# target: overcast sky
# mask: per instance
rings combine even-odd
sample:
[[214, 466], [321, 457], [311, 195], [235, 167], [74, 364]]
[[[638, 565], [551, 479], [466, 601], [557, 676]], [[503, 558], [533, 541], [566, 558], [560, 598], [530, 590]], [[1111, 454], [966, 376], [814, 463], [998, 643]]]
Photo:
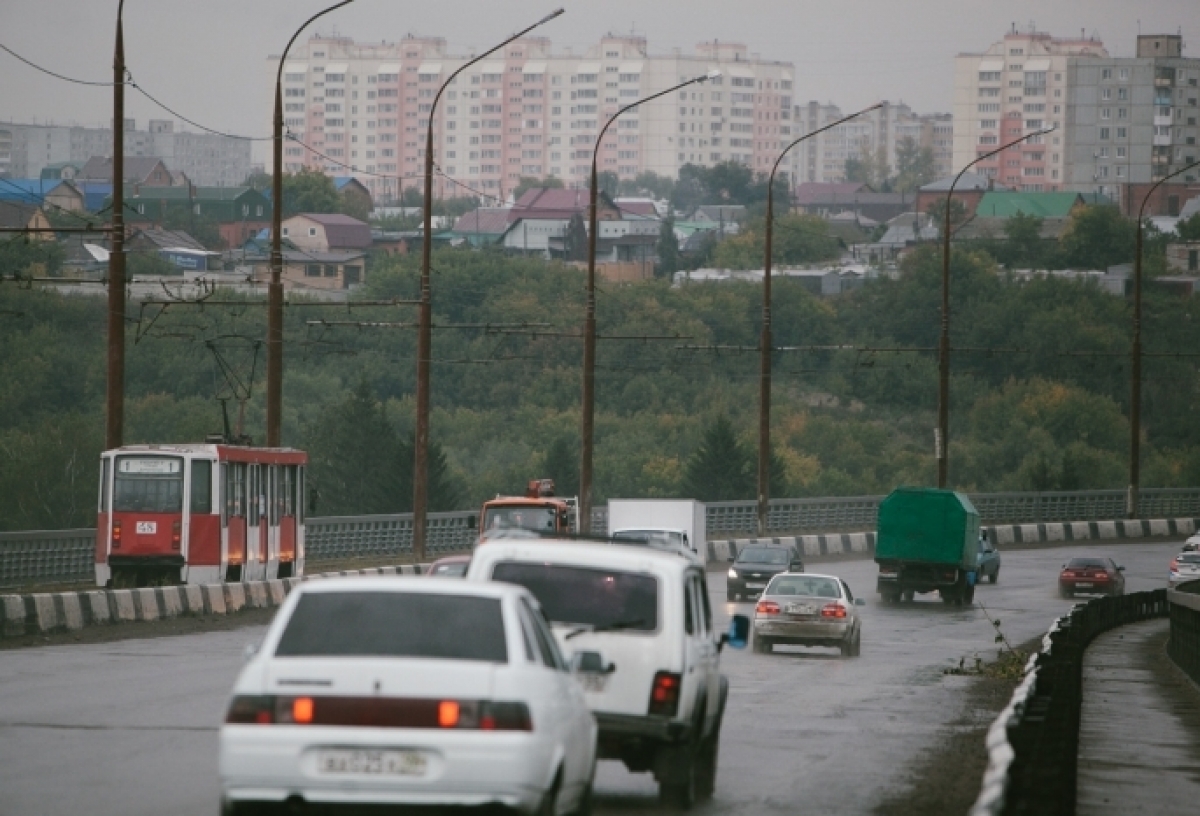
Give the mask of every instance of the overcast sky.
[[[408, 33], [445, 36], [452, 54], [484, 50], [564, 3], [567, 12], [541, 29], [558, 50], [568, 45], [580, 52], [607, 31], [645, 34], [652, 54], [678, 47], [690, 53], [698, 41], [717, 39], [741, 42], [764, 58], [793, 62], [796, 68], [795, 100], [833, 102], [850, 111], [882, 99], [906, 102], [919, 112], [950, 111], [954, 54], [985, 50], [1015, 23], [1059, 36], [1096, 35], [1117, 56], [1133, 56], [1136, 33], [1183, 33], [1186, 56], [1200, 57], [1200, 2], [1193, 0], [831, 0], [597, 0], [585, 3], [575, 0], [359, 0], [316, 23], [316, 29], [367, 41], [396, 41]], [[334, 0], [125, 0], [126, 59], [134, 80], [165, 104], [207, 126], [239, 134], [261, 136], [269, 133], [272, 78], [266, 68], [267, 55], [279, 52], [302, 21]], [[0, 42], [28, 59], [64, 75], [89, 80], [110, 81], [117, 0], [0, 0]], [[0, 120], [98, 125], [111, 119], [111, 89], [74, 85], [40, 74], [0, 51]], [[149, 118], [173, 118], [134, 91], [127, 96], [127, 112], [142, 128]]]

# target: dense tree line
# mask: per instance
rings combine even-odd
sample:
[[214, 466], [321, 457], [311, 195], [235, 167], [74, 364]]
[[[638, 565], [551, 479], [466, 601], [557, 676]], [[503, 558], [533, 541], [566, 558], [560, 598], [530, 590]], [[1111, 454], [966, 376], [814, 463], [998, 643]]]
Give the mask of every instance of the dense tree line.
[[[1128, 467], [1130, 303], [1089, 283], [1052, 278], [1012, 279], [985, 245], [956, 249], [952, 257], [951, 481], [970, 490], [1123, 487]], [[435, 509], [467, 508], [496, 493], [519, 491], [529, 478], [551, 476], [569, 493], [577, 480], [583, 273], [571, 267], [488, 252], [441, 250], [434, 256], [433, 438], [435, 450], [431, 492]], [[870, 494], [933, 481], [941, 254], [931, 246], [907, 258], [897, 279], [882, 278], [835, 298], [817, 298], [793, 279], [776, 281], [773, 306], [775, 344], [800, 349], [775, 354], [772, 491], [777, 496]], [[597, 501], [611, 496], [751, 498], [754, 490], [761, 286], [750, 283], [672, 285], [661, 279], [636, 285], [600, 286], [595, 470]], [[0, 383], [0, 525], [6, 530], [87, 525], [94, 521], [97, 463], [103, 435], [105, 300], [99, 296], [70, 296], [0, 284], [0, 338], [6, 351]], [[410, 505], [416, 343], [411, 306], [355, 308], [354, 320], [391, 327], [312, 326], [313, 309], [287, 309], [283, 441], [312, 452], [311, 482], [321, 514], [405, 511]], [[172, 307], [147, 331], [148, 320], [130, 324], [127, 364], [127, 442], [195, 442], [222, 428], [216, 393], [225, 386], [206, 340], [241, 337], [247, 348], [266, 336], [263, 308], [247, 306]], [[1143, 486], [1180, 486], [1200, 483], [1196, 358], [1167, 355], [1200, 348], [1200, 331], [1191, 303], [1147, 287], [1144, 319]], [[363, 299], [413, 298], [419, 291], [418, 257], [392, 257], [374, 264]], [[247, 432], [262, 440], [261, 365], [246, 411]], [[250, 353], [230, 361], [248, 372]]]

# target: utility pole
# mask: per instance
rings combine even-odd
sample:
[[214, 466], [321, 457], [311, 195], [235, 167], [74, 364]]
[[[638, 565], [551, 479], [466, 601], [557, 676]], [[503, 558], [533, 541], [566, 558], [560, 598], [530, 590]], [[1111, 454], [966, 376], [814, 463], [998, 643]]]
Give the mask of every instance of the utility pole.
[[111, 247], [109, 262], [107, 336], [108, 338], [106, 398], [106, 449], [119, 448], [123, 443], [124, 377], [125, 361], [125, 268], [123, 212], [124, 88], [126, 70], [123, 43], [123, 0], [119, 4], [115, 40], [113, 71], [114, 100], [113, 105], [112, 218]]

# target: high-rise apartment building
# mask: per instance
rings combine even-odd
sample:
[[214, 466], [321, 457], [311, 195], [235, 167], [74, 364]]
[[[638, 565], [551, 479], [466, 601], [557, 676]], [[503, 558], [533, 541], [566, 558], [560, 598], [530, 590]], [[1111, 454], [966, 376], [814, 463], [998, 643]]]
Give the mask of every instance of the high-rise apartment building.
[[[184, 173], [195, 184], [203, 186], [237, 186], [244, 182], [251, 171], [251, 144], [248, 140], [202, 133], [176, 132], [171, 120], [150, 120], [147, 130], [137, 130], [134, 119], [125, 119], [125, 152], [128, 157], [160, 157], [173, 173]], [[65, 163], [83, 164], [93, 156], [112, 156], [112, 129], [63, 125], [38, 125], [0, 122], [0, 175], [16, 178], [37, 178], [46, 166]]]
[[[894, 173], [898, 165], [897, 148], [906, 139], [912, 139], [917, 146], [930, 148], [934, 156], [935, 173], [940, 174], [947, 167], [953, 128], [949, 114], [916, 115], [907, 104], [884, 102], [881, 107], [800, 143], [785, 160], [796, 182], [834, 183], [844, 181], [847, 160], [884, 161], [890, 173]], [[848, 115], [835, 105], [811, 101], [806, 105], [796, 107], [794, 115], [796, 137], [813, 132]]]
[[[644, 36], [608, 34], [584, 54], [553, 53], [549, 38], [525, 37], [465, 71], [442, 93], [434, 123], [437, 196], [481, 193], [504, 200], [523, 177], [558, 177], [570, 186], [587, 184], [593, 151], [599, 149], [599, 169], [629, 179], [646, 170], [674, 178], [684, 164], [711, 165], [731, 159], [765, 172], [792, 135], [793, 66], [789, 63], [761, 59], [742, 45], [717, 41], [701, 43], [693, 53], [650, 54]], [[293, 50], [283, 70], [285, 124], [293, 140], [285, 144], [285, 170], [315, 169], [336, 175], [354, 174], [382, 203], [397, 198], [403, 188], [422, 185], [428, 116], [439, 88], [470, 56], [449, 54], [444, 38], [410, 36], [393, 43], [365, 44], [346, 38], [317, 36]], [[603, 145], [595, 145], [600, 128], [621, 106], [715, 69], [723, 74], [626, 113], [607, 131]], [[278, 57], [271, 57], [272, 77], [278, 66]]]
[[[981, 155], [1032, 131], [1053, 125], [1058, 129], [1048, 136], [1033, 138], [977, 165], [977, 171], [1015, 189], [1093, 192], [1107, 195], [1129, 213], [1130, 190], [1158, 180], [1194, 161], [1200, 150], [1196, 148], [1200, 61], [1182, 56], [1182, 38], [1177, 35], [1138, 35], [1136, 57], [1112, 57], [1096, 39], [1057, 39], [1043, 32], [1014, 30], [984, 53], [957, 56], [954, 115], [954, 165], [960, 168]], [[1179, 180], [1194, 182], [1200, 173]]]

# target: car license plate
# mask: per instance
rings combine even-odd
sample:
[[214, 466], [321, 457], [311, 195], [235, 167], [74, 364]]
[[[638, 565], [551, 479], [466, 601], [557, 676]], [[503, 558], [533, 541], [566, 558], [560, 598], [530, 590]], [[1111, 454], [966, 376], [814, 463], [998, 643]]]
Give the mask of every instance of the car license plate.
[[140, 535], [151, 535], [156, 534], [157, 524], [153, 521], [138, 521], [136, 524], [136, 533]]
[[575, 675], [580, 685], [586, 693], [601, 693], [605, 690], [609, 675], [592, 672], [583, 672]]
[[745, 585], [747, 589], [763, 589], [766, 587], [766, 583], [748, 582]]
[[1075, 585], [1076, 588], [1093, 588], [1093, 583], [1087, 582], [1077, 582]]
[[420, 777], [426, 774], [428, 762], [425, 754], [419, 751], [405, 750], [327, 750], [320, 751], [318, 758], [318, 771], [323, 774], [337, 775], [406, 776]]
[[785, 610], [786, 614], [797, 615], [810, 615], [815, 613], [815, 608], [812, 604], [792, 603], [786, 606]]

